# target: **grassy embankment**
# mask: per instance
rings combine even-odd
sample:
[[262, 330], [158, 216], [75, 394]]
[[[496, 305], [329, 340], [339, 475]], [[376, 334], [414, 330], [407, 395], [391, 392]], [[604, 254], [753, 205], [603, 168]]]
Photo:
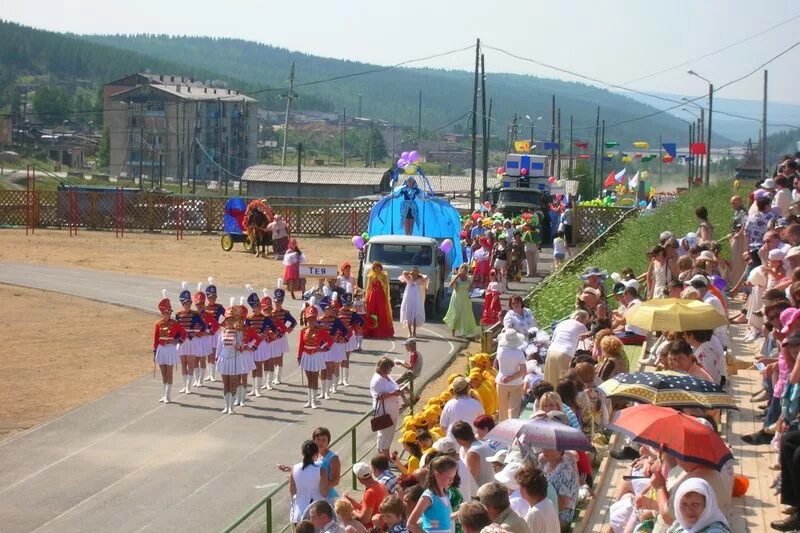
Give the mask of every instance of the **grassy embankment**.
[[[548, 327], [552, 322], [565, 316], [573, 309], [576, 292], [580, 283], [577, 274], [589, 266], [597, 266], [610, 272], [617, 272], [629, 265], [638, 276], [647, 269], [646, 251], [657, 243], [661, 232], [668, 230], [679, 237], [689, 232], [696, 232], [699, 224], [694, 214], [696, 207], [703, 205], [708, 209], [710, 221], [715, 226], [715, 235], [718, 240], [729, 231], [732, 211], [728, 202], [733, 192], [732, 182], [721, 182], [710, 186], [690, 190], [683, 194], [675, 201], [658, 209], [651, 214], [642, 214], [628, 221], [597, 250], [550, 277], [533, 291], [529, 303], [539, 324]], [[743, 187], [735, 192], [743, 196], [749, 191]]]

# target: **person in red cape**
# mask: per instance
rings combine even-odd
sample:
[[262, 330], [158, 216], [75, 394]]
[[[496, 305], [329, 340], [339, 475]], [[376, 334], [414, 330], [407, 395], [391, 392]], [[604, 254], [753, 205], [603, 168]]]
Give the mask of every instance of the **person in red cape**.
[[369, 272], [366, 290], [366, 311], [367, 317], [365, 331], [365, 337], [372, 338], [390, 338], [394, 336], [394, 332], [390, 299], [388, 274], [384, 270], [381, 263], [376, 261], [372, 265], [371, 271]]
[[489, 273], [489, 283], [485, 292], [483, 309], [480, 321], [482, 325], [493, 325], [500, 322], [500, 313], [502, 309], [500, 298], [501, 294], [500, 285], [497, 280], [497, 273], [493, 268]]

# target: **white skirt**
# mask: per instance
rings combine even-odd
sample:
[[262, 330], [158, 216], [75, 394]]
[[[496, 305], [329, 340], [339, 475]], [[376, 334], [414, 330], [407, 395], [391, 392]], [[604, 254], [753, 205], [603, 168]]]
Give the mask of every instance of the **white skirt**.
[[216, 367], [217, 372], [221, 375], [236, 375], [245, 374], [249, 371], [246, 362], [246, 355], [248, 352], [240, 352], [236, 354], [217, 358]]
[[254, 354], [254, 361], [258, 362], [262, 362], [270, 358], [271, 356], [269, 344], [271, 344], [263, 340], [259, 344]]
[[280, 357], [285, 353], [289, 352], [288, 335], [284, 334], [285, 335], [277, 339], [271, 343], [271, 351], [272, 357]]
[[198, 353], [192, 354], [198, 357], [205, 357], [209, 355], [212, 351], [212, 337], [208, 335], [194, 338], [194, 342], [196, 342], [196, 352]]
[[175, 365], [180, 364], [180, 360], [177, 348], [175, 344], [170, 344], [168, 345], [159, 345], [156, 350], [155, 359], [156, 364], [161, 365]]
[[189, 355], [193, 356], [197, 356], [201, 355], [202, 351], [202, 347], [201, 342], [202, 338], [195, 338], [191, 339], [188, 339], [180, 344], [178, 348], [178, 355], [182, 356]]
[[325, 369], [325, 352], [318, 352], [314, 354], [310, 354], [303, 352], [301, 356], [300, 365], [301, 369], [308, 372], [318, 372]]
[[255, 358], [255, 351], [251, 350], [245, 350], [243, 353], [244, 363], [246, 370], [242, 374], [251, 372], [256, 369]]
[[358, 348], [359, 342], [359, 336], [355, 335], [352, 335], [345, 345], [345, 352], [350, 352], [354, 351]]

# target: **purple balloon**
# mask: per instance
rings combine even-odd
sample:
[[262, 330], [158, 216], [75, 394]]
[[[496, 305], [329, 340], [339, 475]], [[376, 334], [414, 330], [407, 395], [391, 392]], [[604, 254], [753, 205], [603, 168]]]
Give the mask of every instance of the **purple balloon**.
[[414, 150], [415, 151], [411, 151], [408, 155], [407, 158], [409, 162], [414, 163], [420, 159], [420, 155], [418, 151]]
[[397, 166], [400, 168], [404, 168], [405, 166], [409, 164], [408, 160], [403, 158], [399, 158], [397, 162]]
[[352, 240], [353, 244], [356, 248], [356, 249], [361, 250], [364, 248], [365, 243], [364, 238], [360, 235], [356, 236], [354, 236]]
[[448, 239], [444, 239], [446, 240], [443, 240], [439, 247], [440, 251], [445, 254], [447, 254], [452, 250], [453, 244], [452, 240]]
[[408, 160], [409, 152], [407, 151], [401, 152], [400, 159], [407, 160]]
[[726, 280], [723, 278], [719, 276], [714, 275], [713, 277], [712, 275], [712, 282], [715, 287], [723, 293], [726, 289], [728, 284]]

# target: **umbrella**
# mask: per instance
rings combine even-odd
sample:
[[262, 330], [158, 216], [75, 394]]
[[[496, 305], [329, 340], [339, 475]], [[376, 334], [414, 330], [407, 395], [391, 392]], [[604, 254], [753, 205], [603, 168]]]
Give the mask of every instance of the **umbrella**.
[[515, 438], [524, 436], [525, 444], [535, 448], [565, 450], [578, 450], [589, 451], [593, 449], [592, 445], [582, 431], [559, 422], [544, 418], [537, 419], [508, 419], [499, 423], [485, 437], [510, 446]]
[[670, 371], [648, 372], [621, 373], [602, 383], [598, 388], [609, 397], [620, 398], [642, 403], [668, 407], [683, 408], [695, 407], [710, 409], [738, 409], [734, 399], [721, 387], [709, 381], [700, 379], [685, 373]]
[[687, 300], [670, 298], [648, 300], [632, 307], [625, 312], [625, 318], [628, 325], [639, 327], [651, 331], [676, 331], [709, 330], [729, 324], [727, 318], [718, 312], [714, 307], [709, 304], [695, 300]]
[[720, 470], [725, 463], [734, 457], [719, 435], [694, 417], [675, 411], [674, 409], [652, 405], [638, 405], [621, 410], [616, 414], [609, 427], [614, 430], [628, 435], [636, 442], [650, 446], [656, 449], [661, 449], [681, 460], [699, 464]]

